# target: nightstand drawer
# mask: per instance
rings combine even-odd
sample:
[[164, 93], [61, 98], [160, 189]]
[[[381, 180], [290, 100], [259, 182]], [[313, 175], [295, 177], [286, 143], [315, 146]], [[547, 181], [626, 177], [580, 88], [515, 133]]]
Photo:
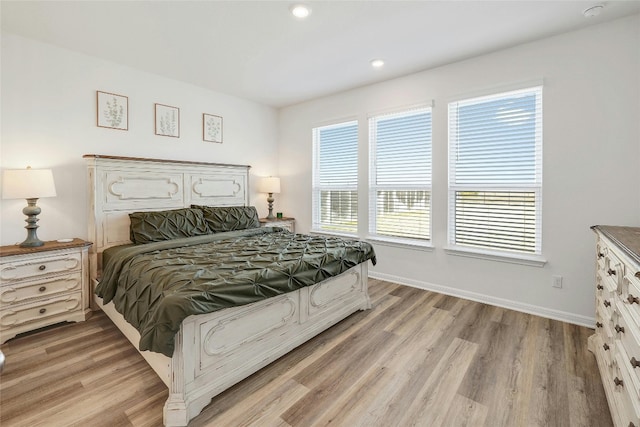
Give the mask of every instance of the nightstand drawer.
[[279, 227], [291, 232], [295, 234], [295, 218], [289, 217], [285, 217], [281, 218], [273, 219], [260, 218], [260, 227]]
[[46, 278], [36, 281], [22, 282], [18, 282], [0, 287], [0, 308], [25, 302], [31, 299], [49, 297], [58, 294], [81, 290], [82, 284], [82, 274], [79, 272], [69, 274], [56, 276], [51, 278]]
[[80, 270], [82, 265], [80, 253], [72, 253], [55, 256], [31, 259], [27, 261], [5, 263], [0, 265], [0, 280], [5, 283], [37, 277], [42, 275]]
[[0, 319], [0, 330], [17, 327], [27, 323], [40, 323], [40, 325], [32, 326], [32, 329], [50, 324], [52, 319], [59, 316], [67, 317], [69, 313], [76, 311], [81, 311], [82, 305], [82, 295], [80, 291], [69, 295], [51, 298], [45, 301], [40, 301], [28, 304], [18, 305], [3, 309]]

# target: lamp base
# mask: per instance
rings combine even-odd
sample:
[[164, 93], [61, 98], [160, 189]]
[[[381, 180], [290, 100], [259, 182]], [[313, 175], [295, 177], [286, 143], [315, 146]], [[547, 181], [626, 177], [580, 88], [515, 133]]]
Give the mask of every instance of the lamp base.
[[27, 199], [28, 206], [23, 209], [23, 214], [27, 215], [27, 219], [25, 219], [27, 232], [27, 238], [18, 246], [23, 247], [39, 247], [44, 245], [44, 242], [39, 239], [36, 231], [38, 227], [37, 222], [38, 220], [37, 215], [41, 213], [41, 209], [36, 206], [37, 198]]
[[268, 205], [268, 214], [266, 218], [266, 219], [271, 220], [276, 219], [276, 218], [273, 214], [273, 203], [275, 199], [273, 197], [273, 193], [268, 193], [268, 199], [267, 197]]

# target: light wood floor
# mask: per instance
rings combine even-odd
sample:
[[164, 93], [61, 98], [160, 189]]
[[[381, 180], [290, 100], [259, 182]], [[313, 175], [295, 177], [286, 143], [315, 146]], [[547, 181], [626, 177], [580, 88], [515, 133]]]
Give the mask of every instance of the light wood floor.
[[[217, 397], [190, 425], [195, 426], [467, 426], [611, 426], [611, 419], [593, 355], [587, 349], [587, 338], [593, 330], [417, 289], [370, 280], [374, 310], [357, 313]], [[162, 408], [168, 394], [165, 386], [104, 314], [98, 312], [87, 322], [60, 326], [16, 338], [1, 346], [8, 360], [0, 379], [0, 422], [1, 426], [161, 426]]]

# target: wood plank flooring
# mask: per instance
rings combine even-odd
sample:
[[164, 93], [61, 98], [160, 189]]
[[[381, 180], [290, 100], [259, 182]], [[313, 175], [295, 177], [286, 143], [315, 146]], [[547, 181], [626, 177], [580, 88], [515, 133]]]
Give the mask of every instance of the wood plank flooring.
[[[355, 314], [213, 399], [190, 426], [350, 426], [491, 426], [612, 426], [611, 418], [594, 357], [587, 349], [587, 337], [594, 332], [590, 329], [387, 282], [370, 280], [373, 309]], [[169, 392], [138, 353], [103, 313], [97, 313], [85, 323], [62, 325], [15, 338], [1, 346], [7, 360], [0, 381], [0, 426], [161, 426], [162, 408]]]

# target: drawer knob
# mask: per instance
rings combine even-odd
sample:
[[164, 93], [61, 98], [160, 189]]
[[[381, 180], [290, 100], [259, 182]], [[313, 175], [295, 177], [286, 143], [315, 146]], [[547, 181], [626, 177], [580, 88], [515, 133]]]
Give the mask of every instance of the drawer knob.
[[606, 300], [605, 300], [603, 304], [604, 304], [605, 307], [610, 307], [611, 305], [610, 301]]
[[609, 268], [607, 271], [608, 275], [613, 276], [615, 276], [616, 275], [616, 271], [612, 269]]
[[44, 271], [46, 269], [46, 265], [40, 265], [39, 268], [40, 271]]
[[605, 343], [604, 345], [603, 343], [603, 348], [606, 352], [607, 351], [610, 349], [609, 345]]
[[39, 311], [40, 314], [44, 314], [46, 312], [46, 308], [41, 308]]
[[635, 357], [633, 357], [630, 359], [630, 363], [633, 368], [639, 367], [640, 365], [640, 361], [636, 360]]
[[629, 294], [627, 299], [630, 304], [631, 304], [635, 303], [640, 304], [640, 298], [636, 297], [635, 297], [631, 294]]
[[617, 377], [614, 380], [614, 384], [617, 386], [623, 386], [623, 380], [622, 380]]
[[635, 427], [635, 424], [632, 422], [630, 422], [628, 426], [629, 427]]
[[599, 290], [603, 290], [604, 289], [602, 285], [598, 285], [595, 287]]
[[597, 254], [597, 255], [599, 259], [604, 257], [605, 256], [604, 253], [600, 252]]
[[598, 328], [600, 328], [604, 325], [600, 322], [596, 322], [596, 327]]
[[620, 333], [624, 333], [624, 327], [622, 327], [618, 325], [616, 325], [615, 328], [616, 332]]
[[42, 286], [39, 288], [39, 292], [45, 292], [46, 290], [46, 286]]

